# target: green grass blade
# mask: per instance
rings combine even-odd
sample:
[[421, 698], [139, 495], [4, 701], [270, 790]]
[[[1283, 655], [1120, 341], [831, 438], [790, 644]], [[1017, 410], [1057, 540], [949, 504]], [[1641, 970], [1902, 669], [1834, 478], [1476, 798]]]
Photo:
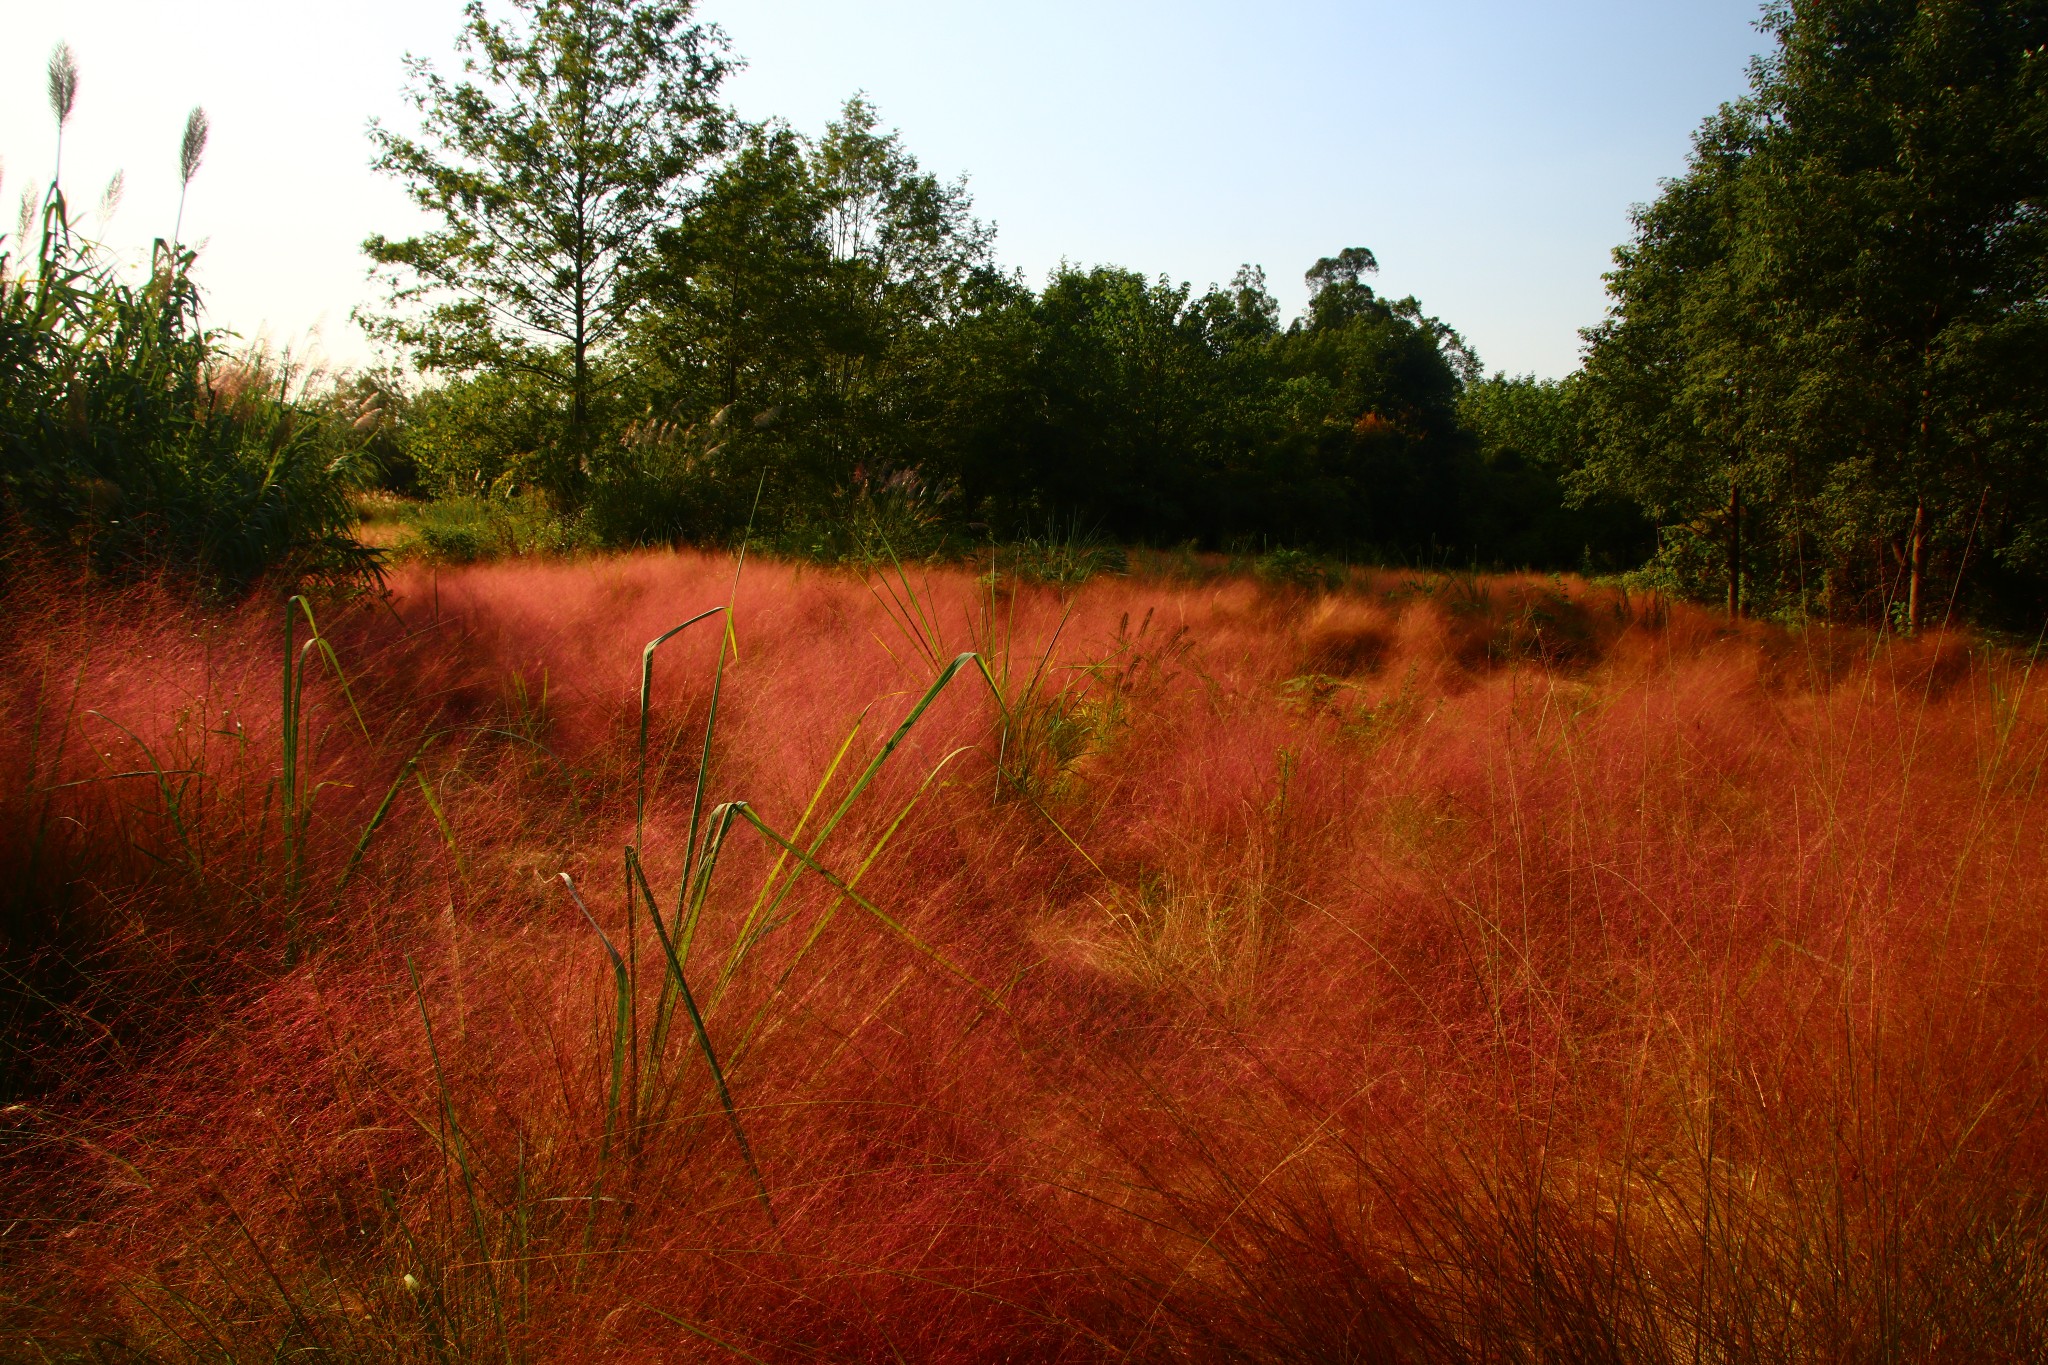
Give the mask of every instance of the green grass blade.
[[[816, 858], [829, 838], [898, 747], [951, 681], [972, 662], [1001, 705], [1001, 694], [980, 655], [970, 652], [959, 655], [945, 668], [873, 758], [809, 845], [808, 851], [799, 850], [795, 844], [761, 824], [744, 802], [731, 803], [778, 845], [808, 867], [817, 871]], [[793, 875], [785, 881], [760, 916], [761, 923], [772, 922], [798, 880]], [[743, 937], [736, 941], [735, 957], [728, 963], [718, 995], [732, 976], [749, 940]]]
[[639, 879], [642, 892], [649, 900], [654, 928], [666, 956], [671, 980], [690, 1020], [696, 1043], [709, 1068], [719, 1100], [756, 1187], [757, 1197], [773, 1225], [776, 1218], [766, 1183], [738, 1115], [725, 1074], [709, 1036], [701, 1013], [686, 980], [674, 943], [653, 903], [637, 856], [629, 849], [629, 865]]
[[456, 836], [421, 766], [415, 765], [413, 774], [440, 833], [456, 861], [458, 874], [466, 878], [467, 874], [466, 863], [460, 850]]
[[[794, 974], [823, 938], [844, 902], [844, 897], [836, 897], [824, 910], [777, 980], [774, 989], [748, 1022], [734, 1051], [735, 1066], [751, 1046], [773, 1000], [785, 990]], [[885, 830], [846, 882], [849, 887], [856, 886], [879, 858], [896, 833], [952, 759], [967, 751], [970, 746], [963, 746], [941, 760]], [[764, 925], [752, 942], [758, 942], [777, 925]]]
[[338, 906], [342, 896], [367, 853], [368, 847], [393, 810], [398, 795], [408, 778], [412, 776], [419, 760], [418, 751], [407, 758], [359, 837], [343, 872], [337, 882], [330, 901], [330, 910]]
[[164, 768], [151, 748], [135, 731], [97, 710], [89, 710], [88, 714], [120, 730], [142, 753], [149, 765], [145, 775], [152, 777], [164, 807], [164, 812], [194, 880], [204, 886], [204, 873], [202, 860], [183, 818], [182, 793], [189, 784], [181, 784], [175, 792], [167, 779], [172, 775], [192, 773], [192, 769], [173, 770]]
[[[644, 823], [646, 800], [646, 770], [651, 710], [651, 691], [654, 657], [659, 648], [673, 638], [706, 619], [729, 610], [725, 607], [714, 607], [698, 614], [658, 636], [643, 648], [639, 702], [638, 763], [637, 771], [635, 845], [644, 847]], [[721, 643], [721, 665], [723, 658], [723, 643]]]
[[[828, 788], [862, 729], [869, 708], [864, 707], [813, 790], [791, 836], [793, 841], [800, 839], [823, 799]], [[747, 941], [769, 900], [770, 893], [781, 879], [790, 856], [782, 852], [771, 866], [759, 892], [736, 937], [736, 942]], [[781, 903], [779, 895], [774, 903]]]
[[[332, 646], [320, 631], [309, 602], [302, 596], [294, 596], [287, 605], [287, 615], [289, 620], [291, 605], [298, 606], [312, 635], [309, 645], [317, 647], [327, 662], [361, 732], [366, 739], [370, 737], [370, 733], [355, 699], [346, 674]], [[301, 686], [303, 679], [303, 667], [301, 673]]]
[[852, 901], [905, 943], [969, 985], [993, 1004], [999, 1004], [998, 997], [974, 977], [921, 940], [906, 927], [854, 890], [852, 886], [831, 872], [809, 854], [782, 837], [757, 816], [744, 802], [733, 802], [730, 806], [765, 838], [788, 851], [808, 869], [847, 899]]
[[494, 1319], [504, 1360], [512, 1360], [481, 1203], [477, 1193], [475, 1178], [447, 1085], [421, 983], [412, 956], [407, 954], [406, 963], [425, 1031], [443, 1120], [447, 1127], [450, 1145], [460, 1171], [478, 1250], [478, 1257], [487, 1277]]

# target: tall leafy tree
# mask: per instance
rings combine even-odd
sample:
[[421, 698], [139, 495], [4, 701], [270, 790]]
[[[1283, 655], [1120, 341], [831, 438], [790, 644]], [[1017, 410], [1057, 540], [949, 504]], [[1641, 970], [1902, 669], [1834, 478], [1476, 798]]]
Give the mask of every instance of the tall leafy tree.
[[662, 372], [675, 402], [694, 412], [742, 402], [758, 411], [776, 404], [817, 367], [818, 355], [828, 340], [821, 312], [834, 260], [825, 230], [825, 200], [814, 182], [802, 140], [785, 126], [749, 129], [738, 152], [714, 175], [679, 223], [661, 229], [643, 288], [651, 309], [636, 339], [636, 350]]
[[377, 168], [401, 180], [415, 203], [439, 220], [437, 228], [402, 240], [372, 236], [364, 249], [388, 273], [399, 312], [379, 324], [386, 334], [413, 348], [424, 368], [459, 371], [492, 369], [528, 371], [567, 396], [569, 436], [547, 476], [557, 495], [571, 495], [583, 476], [592, 418], [594, 360], [624, 331], [637, 302], [634, 283], [651, 250], [655, 229], [680, 214], [691, 179], [724, 142], [726, 121], [715, 96], [732, 63], [721, 31], [694, 19], [692, 0], [511, 0], [518, 22], [494, 22], [481, 0], [470, 0], [457, 44], [464, 57], [461, 79], [446, 78], [421, 59], [409, 59], [411, 98], [423, 121], [419, 139], [373, 123]]
[[896, 133], [882, 130], [872, 105], [855, 97], [815, 142], [777, 124], [747, 130], [738, 150], [690, 201], [686, 214], [657, 234], [657, 250], [640, 280], [649, 311], [634, 329], [634, 364], [655, 389], [647, 402], [671, 420], [692, 421], [735, 402], [750, 424], [724, 443], [724, 455], [771, 469], [768, 514], [816, 515], [859, 483], [912, 470], [942, 482], [955, 472], [937, 452], [958, 442], [942, 425], [957, 413], [944, 389], [947, 356], [959, 356], [949, 329], [1000, 293], [987, 260], [991, 231], [974, 219], [965, 186], [924, 172]]
[[[641, 285], [648, 306], [631, 331], [624, 357], [643, 422], [668, 423], [683, 431], [723, 413], [716, 440], [706, 440], [690, 467], [694, 488], [673, 500], [697, 525], [748, 515], [759, 490], [770, 522], [781, 518], [793, 503], [815, 503], [830, 489], [808, 469], [820, 441], [817, 400], [833, 340], [830, 281], [834, 263], [824, 232], [824, 203], [815, 186], [804, 141], [784, 126], [747, 129], [739, 149], [708, 182], [680, 221], [659, 231], [656, 250]], [[757, 480], [764, 471], [775, 475], [771, 489]]]
[[1203, 476], [1215, 463], [1212, 388], [1214, 350], [1205, 317], [1191, 305], [1190, 287], [1108, 266], [1087, 270], [1064, 268], [1050, 280], [1037, 305], [1041, 341], [1030, 378], [1040, 399], [1040, 427], [1032, 473], [1051, 515], [1080, 515], [1125, 538], [1177, 539], [1206, 534]]
[[1613, 304], [1608, 321], [1590, 333], [1583, 397], [1595, 438], [1590, 458], [1576, 473], [1582, 497], [1619, 494], [1637, 504], [1662, 528], [1664, 562], [1700, 592], [1712, 580], [1722, 583], [1731, 615], [1743, 606], [1745, 487], [1754, 530], [1757, 505], [1774, 506], [1758, 496], [1761, 451], [1753, 421], [1763, 411], [1766, 381], [1779, 363], [1779, 330], [1763, 325], [1775, 305], [1774, 284], [1758, 274], [1753, 240], [1745, 236], [1745, 182], [1759, 121], [1747, 106], [1730, 106], [1697, 133], [1688, 176], [1668, 184], [1658, 201], [1635, 211], [1635, 240], [1619, 250], [1608, 283]]
[[1729, 604], [1850, 611], [1873, 596], [1915, 629], [1929, 613], [1933, 578], [2016, 579], [2048, 570], [2043, 438], [2048, 379], [2037, 359], [2048, 338], [2048, 64], [2048, 7], [2035, 0], [1803, 0], [1770, 8], [1763, 23], [1777, 45], [1754, 69], [1751, 95], [1707, 122], [1688, 171], [1637, 217], [1636, 239], [1616, 256], [1610, 320], [1589, 336], [1587, 397], [1596, 447], [1580, 485], [1629, 493], [1665, 527], [1664, 565], [1699, 587], [1710, 539], [1722, 545]]
[[[775, 124], [750, 129], [675, 222], [658, 231], [616, 387], [632, 392], [636, 428], [612, 450], [591, 499], [633, 538], [729, 533], [748, 516], [803, 545], [877, 489], [943, 508], [955, 531], [1003, 535], [1082, 527], [1136, 540], [1302, 544], [1421, 557], [1579, 563], [1590, 544], [1616, 541], [1598, 517], [1563, 516], [1551, 456], [1482, 461], [1461, 421], [1460, 396], [1478, 377], [1477, 361], [1458, 334], [1409, 299], [1383, 298], [1366, 280], [1378, 267], [1370, 251], [1351, 247], [1312, 266], [1309, 312], [1285, 328], [1262, 271], [1246, 266], [1227, 287], [1206, 290], [1117, 268], [1061, 266], [1038, 293], [989, 265], [990, 231], [974, 219], [964, 185], [928, 174], [858, 97], [815, 142]], [[1514, 516], [1500, 504], [1529, 491], [1559, 517]]]
[[1478, 361], [1456, 331], [1424, 312], [1416, 298], [1383, 298], [1366, 279], [1378, 266], [1369, 249], [1351, 248], [1318, 261], [1304, 275], [1312, 292], [1307, 310], [1274, 344], [1288, 463], [1273, 470], [1273, 483], [1290, 491], [1288, 501], [1269, 515], [1273, 529], [1293, 539], [1365, 547], [1425, 558], [1467, 550], [1462, 504], [1471, 448], [1457, 420], [1457, 399], [1464, 381], [1478, 377]]
[[821, 396], [837, 407], [841, 458], [859, 464], [893, 464], [899, 456], [884, 432], [919, 421], [936, 333], [958, 316], [971, 279], [987, 270], [992, 230], [975, 219], [964, 180], [944, 181], [921, 168], [895, 131], [882, 131], [873, 105], [859, 96], [848, 100], [812, 151], [811, 178], [823, 205], [822, 233], [833, 257], [829, 391]]
[[1759, 71], [1758, 98], [1768, 120], [1754, 159], [1758, 229], [1769, 234], [1786, 294], [1804, 304], [1808, 345], [1801, 364], [1837, 410], [1842, 458], [1862, 485], [1840, 529], [1843, 544], [1869, 536], [1896, 545], [1907, 625], [1917, 629], [1930, 609], [1930, 575], [1938, 556], [1952, 574], [1971, 543], [1990, 535], [1995, 552], [2010, 564], [2038, 532], [2048, 377], [2039, 361], [2048, 332], [2048, 6], [2037, 0], [1806, 0], [1774, 6], [1767, 20], [1780, 45]]

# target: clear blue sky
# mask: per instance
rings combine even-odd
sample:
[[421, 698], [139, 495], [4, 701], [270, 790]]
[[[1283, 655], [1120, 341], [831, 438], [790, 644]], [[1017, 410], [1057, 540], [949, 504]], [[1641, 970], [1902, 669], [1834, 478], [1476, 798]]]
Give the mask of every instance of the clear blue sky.
[[[702, 0], [701, 15], [722, 25], [749, 66], [726, 93], [746, 116], [779, 115], [815, 133], [850, 93], [864, 90], [929, 170], [968, 175], [979, 215], [998, 225], [997, 255], [1036, 282], [1061, 260], [1124, 265], [1203, 286], [1260, 263], [1290, 312], [1301, 303], [1300, 273], [1319, 256], [1353, 244], [1372, 248], [1382, 264], [1381, 289], [1410, 294], [1467, 335], [1490, 368], [1558, 376], [1576, 365], [1577, 330], [1602, 316], [1601, 272], [1627, 231], [1627, 210], [1682, 167], [1691, 131], [1719, 102], [1743, 91], [1746, 60], [1761, 47], [1755, 0], [1434, 0], [1271, 0], [1261, 8], [1199, 0], [1035, 0], [1031, 4], [914, 0]], [[217, 322], [317, 350], [344, 364], [368, 356], [346, 319], [350, 307], [374, 300], [357, 246], [369, 232], [402, 233], [414, 221], [395, 188], [367, 172], [366, 119], [400, 120], [404, 53], [449, 62], [459, 0], [365, 0], [348, 7], [289, 0], [0, 0], [9, 40], [0, 54], [0, 140], [10, 232], [16, 195], [49, 175], [51, 138], [41, 71], [52, 43], [71, 41], [84, 74], [66, 154], [66, 186], [76, 206], [93, 201], [117, 168], [128, 188], [105, 236], [139, 257], [174, 213], [176, 143], [187, 107], [205, 104], [216, 132], [186, 215], [187, 237], [206, 241], [202, 275]]]

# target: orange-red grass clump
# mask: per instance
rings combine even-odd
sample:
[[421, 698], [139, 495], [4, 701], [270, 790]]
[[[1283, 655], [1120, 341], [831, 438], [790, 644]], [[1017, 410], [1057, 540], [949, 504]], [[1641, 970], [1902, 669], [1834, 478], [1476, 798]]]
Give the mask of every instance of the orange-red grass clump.
[[[668, 554], [402, 573], [388, 600], [321, 609], [295, 619], [299, 725], [286, 763], [284, 608], [203, 617], [146, 595], [81, 600], [21, 587], [1, 655], [6, 1050], [0, 1128], [0, 1357], [43, 1360], [1051, 1361], [2039, 1359], [2048, 1348], [2048, 1119], [2044, 1119], [2048, 713], [2027, 659], [1953, 634], [1906, 642], [1744, 625], [1570, 581], [1364, 575], [1325, 595], [1139, 573], [1059, 593], [948, 570], [862, 577], [784, 565]], [[731, 595], [733, 615], [700, 809], [695, 801], [724, 617], [695, 626], [655, 653], [642, 787], [640, 661], [648, 640]], [[635, 845], [660, 917], [626, 888]]]

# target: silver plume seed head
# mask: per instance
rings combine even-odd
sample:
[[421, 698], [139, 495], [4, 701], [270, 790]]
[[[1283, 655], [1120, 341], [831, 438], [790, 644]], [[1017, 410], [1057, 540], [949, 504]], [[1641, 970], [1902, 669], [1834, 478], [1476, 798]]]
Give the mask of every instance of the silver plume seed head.
[[196, 106], [189, 113], [184, 130], [180, 155], [181, 183], [189, 185], [201, 163], [210, 131], [210, 123], [207, 115], [202, 107]]
[[61, 130], [68, 121], [74, 105], [78, 86], [78, 70], [75, 56], [68, 43], [60, 41], [53, 49], [48, 64], [48, 95], [52, 111]]

